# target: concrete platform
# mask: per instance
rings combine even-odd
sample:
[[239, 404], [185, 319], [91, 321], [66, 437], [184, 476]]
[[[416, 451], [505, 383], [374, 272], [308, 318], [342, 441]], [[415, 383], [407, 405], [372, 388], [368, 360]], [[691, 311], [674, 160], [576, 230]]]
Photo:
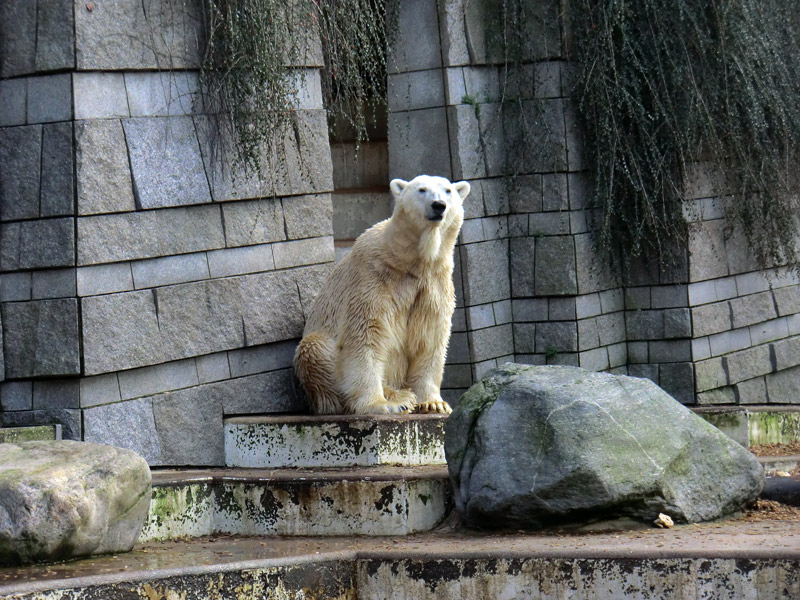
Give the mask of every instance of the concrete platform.
[[641, 598], [787, 599], [800, 598], [800, 520], [753, 521], [736, 519], [717, 523], [679, 526], [665, 531], [652, 528], [572, 534], [555, 532], [530, 534], [510, 533], [482, 534], [478, 532], [445, 530], [406, 537], [333, 537], [329, 538], [223, 537], [139, 544], [133, 553], [56, 564], [0, 569], [0, 600], [119, 600], [157, 598], [189, 600], [204, 598], [248, 599], [345, 598], [350, 600], [403, 599], [591, 598], [596, 599]]
[[326, 468], [383, 465], [444, 465], [444, 425], [447, 415], [359, 416], [250, 416], [225, 419], [224, 427], [226, 465], [230, 467], [269, 468]]
[[446, 466], [399, 467], [378, 466], [353, 469], [270, 469], [167, 470], [153, 471], [154, 487], [149, 516], [140, 540], [158, 540], [193, 537], [222, 533], [245, 535], [297, 535], [320, 536], [343, 535], [401, 535], [430, 530], [445, 518], [451, 506], [451, 492]]
[[746, 447], [764, 444], [780, 444], [800, 440], [800, 405], [753, 405], [751, 406], [713, 406], [691, 407], [694, 412]]

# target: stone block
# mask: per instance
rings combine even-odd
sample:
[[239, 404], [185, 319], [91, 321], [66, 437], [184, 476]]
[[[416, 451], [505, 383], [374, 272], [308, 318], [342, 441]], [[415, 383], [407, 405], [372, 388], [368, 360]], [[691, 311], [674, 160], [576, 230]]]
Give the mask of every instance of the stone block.
[[734, 227], [728, 234], [725, 239], [725, 248], [729, 271], [732, 274], [740, 274], [758, 270], [759, 268], [758, 260], [752, 250], [746, 235], [740, 227]]
[[584, 171], [588, 166], [586, 159], [586, 146], [585, 142], [586, 136], [581, 124], [579, 115], [578, 102], [571, 98], [564, 98], [564, 116], [568, 164], [569, 171]]
[[293, 412], [308, 412], [308, 407], [304, 400], [300, 398], [294, 387], [293, 380], [293, 372], [290, 368], [277, 371], [238, 378], [204, 386], [220, 396], [223, 406], [223, 414], [255, 414]]
[[748, 273], [740, 274], [735, 276], [737, 295], [744, 296], [766, 291], [772, 287], [771, 282], [764, 271], [754, 271]]
[[563, 171], [567, 170], [567, 150], [563, 100], [559, 99], [524, 101], [520, 104], [513, 104], [504, 108], [503, 122], [509, 166], [515, 172], [529, 173]]
[[333, 236], [328, 237], [313, 238], [277, 243], [272, 246], [275, 268], [279, 269], [330, 262], [334, 260], [334, 254]]
[[769, 402], [775, 404], [797, 404], [800, 397], [800, 367], [794, 367], [776, 373], [772, 373], [766, 376], [766, 380]]
[[200, 46], [202, 26], [204, 22], [199, 5], [178, 0], [119, 0], [109, 3], [93, 3], [91, 12], [81, 4], [76, 4], [75, 17], [76, 61], [78, 70], [136, 70], [197, 68], [200, 63]]
[[605, 346], [621, 342], [626, 340], [626, 328], [624, 312], [617, 312], [601, 315], [596, 318], [600, 341], [600, 344]]
[[658, 365], [654, 364], [636, 364], [634, 365], [629, 365], [629, 375], [633, 377], [646, 378], [657, 383], [658, 377]]
[[27, 122], [30, 124], [72, 120], [73, 115], [72, 106], [72, 76], [68, 74], [52, 75], [32, 77], [27, 78]]
[[473, 243], [485, 240], [483, 230], [482, 219], [478, 218], [474, 219], [469, 219], [464, 221], [459, 236], [459, 244], [466, 244]]
[[75, 48], [73, 0], [42, 0], [37, 2], [37, 19], [35, 69], [40, 72], [75, 68]]
[[512, 302], [513, 321], [516, 323], [521, 322], [544, 321], [548, 321], [548, 301], [545, 299], [514, 299]]
[[283, 198], [281, 202], [286, 226], [286, 234], [289, 239], [299, 239], [322, 236], [329, 236], [333, 234], [332, 222], [333, 216], [333, 210], [331, 194], [316, 194]]
[[578, 333], [578, 350], [583, 351], [599, 347], [600, 345], [600, 341], [597, 318], [590, 318], [577, 321]]
[[[607, 347], [610, 368], [626, 367], [628, 360], [627, 345], [624, 341], [623, 343], [614, 344]], [[626, 372], [622, 374], [628, 374]]]
[[570, 233], [575, 234], [587, 233], [590, 231], [589, 224], [587, 221], [587, 211], [583, 210], [569, 212], [569, 219]]
[[226, 246], [231, 247], [244, 246], [285, 240], [284, 219], [283, 212], [280, 201], [272, 199], [229, 203], [222, 205], [222, 211], [225, 227]]
[[[390, 113], [389, 118], [389, 146], [391, 150], [389, 157], [389, 171], [391, 177], [399, 177], [408, 180], [420, 173], [425, 172], [443, 176], [452, 179], [450, 147], [445, 141], [448, 137], [446, 113], [444, 107], [410, 112]], [[475, 138], [469, 146], [463, 130], [467, 123], [465, 115], [456, 131], [451, 132], [460, 140], [455, 150], [459, 160], [465, 160], [468, 152], [474, 164], [483, 165], [483, 159], [479, 157], [480, 142], [475, 128], [469, 131], [475, 134]], [[431, 139], [442, 141], [437, 144], [430, 144]], [[461, 107], [460, 110], [472, 110], [472, 107]], [[464, 176], [458, 169], [459, 177]]]
[[769, 402], [765, 377], [760, 377], [736, 384], [735, 388], [739, 404], [765, 404]]
[[0, 219], [3, 221], [38, 218], [39, 214], [39, 207], [42, 137], [42, 127], [38, 125], [19, 127], [0, 128], [0, 162], [3, 166], [3, 184], [0, 188]]
[[414, 32], [413, 35], [398, 34], [396, 42], [390, 45], [387, 61], [387, 66], [389, 73], [416, 71], [427, 69], [435, 69], [442, 66], [441, 58], [442, 54], [436, 3], [428, 2], [415, 2], [411, 4], [402, 3], [392, 7], [391, 15], [387, 16], [390, 23], [396, 23], [397, 32]]
[[59, 299], [12, 303], [7, 303], [2, 306], [2, 336], [4, 348], [5, 372], [7, 378], [78, 375], [81, 369], [77, 303], [76, 299]]
[[4, 427], [22, 427], [42, 425], [61, 425], [62, 439], [82, 441], [82, 415], [80, 409], [51, 409], [47, 410], [17, 411], [0, 413], [0, 419]]
[[505, 301], [494, 302], [493, 307], [495, 318], [495, 322], [499, 325], [512, 322], [512, 308], [510, 300], [503, 300]]
[[201, 388], [195, 388], [158, 395], [152, 398], [154, 419], [160, 442], [161, 452], [159, 464], [181, 466], [189, 465], [220, 466], [224, 465], [224, 451], [222, 399], [212, 386], [210, 394]]
[[492, 304], [483, 304], [485, 305], [472, 306], [467, 308], [467, 312], [469, 329], [472, 330], [495, 326], [494, 312]]
[[[242, 319], [246, 345], [256, 345], [297, 338], [301, 338], [304, 324], [303, 307], [298, 291], [297, 275], [291, 271], [280, 273], [265, 273], [241, 277]], [[264, 309], [272, 306], [271, 310]]]
[[532, 354], [536, 352], [535, 342], [536, 324], [532, 323], [514, 323], [513, 330], [515, 353], [528, 354]]
[[771, 357], [770, 348], [767, 344], [751, 348], [728, 355], [724, 357], [725, 364], [728, 374], [729, 383], [733, 384], [769, 373], [773, 370], [773, 365]]
[[0, 80], [0, 106], [4, 107], [4, 111], [0, 111], [0, 127], [4, 127], [22, 125], [26, 124], [26, 105], [27, 83], [25, 79], [11, 79], [9, 80]]
[[74, 227], [72, 217], [0, 224], [0, 270], [15, 270], [75, 266], [74, 241]]
[[32, 273], [31, 292], [32, 299], [42, 299], [74, 297], [76, 294], [76, 270], [73, 268], [67, 269], [35, 271]]
[[225, 244], [221, 214], [218, 206], [199, 206], [150, 211], [83, 217], [78, 219], [78, 262], [81, 266], [95, 264], [157, 257], [222, 248]]
[[478, 362], [507, 355], [514, 353], [514, 340], [511, 324], [499, 326], [490, 327], [469, 332], [470, 346], [470, 360], [473, 362]]
[[0, 275], [0, 301], [5, 302], [30, 300], [32, 296], [32, 272], [20, 272], [18, 273], [7, 273]]
[[646, 342], [627, 342], [627, 353], [629, 362], [635, 364], [649, 363], [649, 344]]
[[725, 254], [725, 223], [723, 219], [689, 224], [688, 230], [689, 234], [688, 247], [690, 255], [689, 266], [689, 272], [690, 282], [702, 281], [726, 276], [729, 274], [727, 260]]
[[753, 345], [758, 345], [790, 336], [787, 318], [780, 318], [753, 325], [748, 328]]
[[[475, 183], [479, 183], [483, 208], [486, 216], [499, 216], [504, 217], [510, 212], [509, 197], [509, 188], [511, 187], [504, 178], [486, 179]], [[467, 200], [467, 206], [478, 204], [476, 200]]]
[[33, 406], [34, 410], [64, 409], [80, 408], [80, 383], [78, 378], [66, 379], [45, 380], [35, 381], [33, 385]]
[[567, 175], [563, 173], [551, 173], [542, 176], [542, 210], [547, 211], [566, 211], [570, 208], [569, 204], [568, 185]]
[[651, 362], [656, 363], [689, 362], [692, 360], [691, 351], [691, 342], [688, 340], [670, 340], [666, 341], [649, 341], [649, 357]]
[[694, 381], [694, 368], [692, 362], [679, 362], [659, 365], [659, 379], [658, 384], [675, 399], [684, 404], [692, 404], [695, 402]]
[[708, 337], [698, 338], [692, 339], [692, 355], [694, 361], [702, 360], [711, 357], [710, 341]]
[[511, 296], [508, 274], [509, 270], [509, 246], [507, 240], [495, 240], [467, 245], [461, 248], [461, 265], [464, 288], [464, 301], [467, 306], [480, 304], [507, 299]]
[[543, 208], [543, 196], [542, 175], [536, 174], [532, 175], [521, 175], [515, 178], [509, 185], [509, 198], [510, 210], [515, 213], [525, 213], [540, 212]]
[[[319, 232], [319, 235], [330, 235], [332, 231], [337, 240], [353, 240], [374, 224], [392, 216], [392, 200], [388, 191], [345, 191], [332, 193], [332, 212], [330, 207], [321, 207], [319, 212], [310, 217], [309, 223], [316, 221], [317, 225], [313, 229]], [[313, 234], [311, 230], [291, 230], [289, 225], [292, 217], [286, 212], [287, 234], [290, 239], [313, 237], [313, 235], [296, 235], [300, 233]], [[291, 200], [284, 199], [284, 211], [291, 210]], [[331, 211], [332, 213], [332, 229], [331, 226]]]
[[502, 108], [499, 103], [486, 103], [453, 106], [447, 109], [448, 130], [450, 134], [452, 157], [452, 179], [471, 179], [502, 175], [505, 165], [505, 153], [506, 145], [503, 138], [501, 118]]
[[728, 385], [727, 369], [724, 366], [722, 358], [711, 358], [711, 359], [695, 362], [696, 388], [697, 393], [723, 387]]
[[787, 339], [776, 342], [772, 345], [775, 358], [775, 369], [781, 371], [800, 364], [800, 336]]
[[167, 359], [160, 335], [155, 296], [152, 290], [140, 291], [89, 297], [81, 299], [84, 363], [84, 369], [87, 376], [163, 362]]
[[122, 120], [127, 142], [137, 206], [147, 209], [189, 205], [211, 202], [212, 198], [192, 117], [184, 116], [168, 117], [139, 118]]
[[307, 267], [296, 268], [290, 271], [294, 278], [295, 284], [300, 294], [300, 300], [305, 318], [307, 318], [317, 294], [323, 285], [325, 280], [333, 269], [333, 264], [329, 263]]
[[711, 356], [719, 356], [748, 348], [752, 345], [749, 329], [743, 329], [733, 330], [711, 335], [706, 338], [708, 341]]
[[74, 178], [73, 149], [73, 123], [55, 123], [43, 126], [39, 212], [42, 217], [74, 215]]
[[695, 397], [698, 405], [712, 405], [735, 404], [737, 403], [737, 396], [733, 386], [727, 386], [725, 387], [703, 392], [697, 393]]
[[736, 297], [739, 295], [736, 283], [736, 277], [727, 277], [714, 280], [714, 285], [717, 297], [720, 301]]
[[562, 235], [570, 233], [570, 228], [569, 213], [563, 212], [553, 212], [549, 213], [533, 213], [529, 215], [529, 230], [531, 235], [535, 237], [546, 236]]
[[228, 359], [231, 377], [240, 377], [282, 369], [291, 368], [297, 343], [296, 339], [287, 341], [245, 348], [228, 352]]
[[618, 273], [611, 270], [611, 263], [601, 250], [597, 249], [593, 234], [589, 233], [574, 235], [574, 240], [577, 286], [580, 294], [585, 294], [620, 287], [621, 283]]
[[122, 73], [106, 72], [96, 72], [84, 73], [78, 72], [73, 75], [72, 88], [75, 116], [76, 120], [93, 119], [104, 119], [124, 117], [130, 116], [124, 76]]
[[4, 411], [19, 411], [32, 410], [33, 406], [33, 383], [29, 381], [0, 382], [0, 408]]
[[104, 375], [100, 375], [92, 377], [83, 377], [80, 381], [80, 406], [83, 408], [114, 403], [120, 401], [121, 397], [117, 372]]
[[119, 372], [118, 379], [121, 398], [126, 400], [159, 394], [165, 392], [200, 385], [194, 359], [189, 359], [159, 364], [153, 366]]
[[142, 289], [201, 280], [209, 278], [209, 264], [205, 253], [195, 253], [182, 255], [165, 257], [133, 262], [131, 267], [135, 289]]
[[114, 264], [77, 268], [77, 293], [81, 297], [133, 290], [133, 279], [130, 263], [118, 263]]
[[132, 450], [144, 458], [150, 465], [158, 465], [161, 461], [161, 452], [160, 439], [156, 426], [153, 411], [153, 404], [151, 398], [146, 398], [83, 409], [84, 441], [116, 446]]
[[486, 217], [479, 220], [482, 226], [483, 232], [483, 240], [489, 240], [500, 239], [509, 237], [508, 230], [508, 219], [504, 214], [503, 216], [491, 217]]
[[451, 321], [451, 331], [456, 332], [462, 332], [467, 331], [466, 318], [466, 312], [464, 308], [455, 308]]
[[800, 285], [793, 285], [793, 286], [776, 289], [773, 292], [778, 314], [782, 316], [790, 315], [800, 313]]
[[35, 71], [36, 36], [36, 2], [21, 0], [5, 1], [0, 4], [0, 77], [9, 77], [31, 73]]
[[596, 293], [576, 297], [576, 317], [579, 319], [596, 316], [602, 313], [602, 308], [599, 294]]
[[268, 245], [261, 245], [211, 251], [207, 252], [208, 268], [211, 277], [224, 277], [273, 270], [275, 267], [273, 258], [272, 247]]
[[534, 96], [537, 98], [555, 98], [567, 94], [562, 94], [561, 87], [561, 67], [563, 63], [559, 61], [546, 61], [542, 62], [537, 62], [534, 66], [535, 71], [534, 78]]
[[228, 355], [225, 351], [198, 357], [195, 360], [199, 382], [201, 383], [207, 383], [225, 380], [231, 377]]
[[131, 117], [191, 115], [198, 91], [198, 78], [196, 73], [170, 70], [153, 72], [129, 72], [124, 75], [125, 90], [127, 94], [127, 101]]
[[674, 308], [672, 309], [667, 309], [663, 311], [664, 327], [664, 337], [669, 339], [676, 338], [684, 338], [691, 337], [692, 333], [692, 326], [690, 312], [689, 308]]
[[680, 308], [688, 306], [688, 287], [685, 285], [674, 285], [670, 286], [660, 286], [652, 288], [652, 308]]
[[603, 313], [609, 313], [623, 311], [625, 308], [624, 297], [622, 289], [612, 289], [600, 292], [600, 297], [601, 309]]
[[296, 110], [292, 113], [294, 120], [283, 134], [283, 140], [278, 140], [275, 145], [279, 147], [280, 153], [273, 152], [265, 146], [260, 149], [259, 162], [261, 174], [246, 170], [238, 164], [232, 148], [219, 143], [219, 131], [223, 126], [215, 123], [213, 116], [194, 116], [199, 141], [214, 200], [219, 201], [260, 198], [328, 192], [333, 189], [331, 154], [325, 110]]
[[575, 250], [572, 236], [554, 236], [552, 237], [544, 237], [536, 240], [535, 289], [536, 295], [569, 295], [578, 293], [578, 287], [575, 266]]
[[456, 365], [447, 365], [445, 368], [441, 388], [467, 388], [472, 385], [472, 374], [470, 365], [454, 364]]
[[576, 323], [572, 322], [547, 322], [536, 325], [536, 352], [548, 354], [554, 351], [561, 352], [575, 352], [578, 348], [578, 336]]
[[551, 298], [549, 301], [549, 320], [570, 320], [575, 319], [577, 315], [576, 306], [576, 298]]
[[90, 120], [75, 122], [75, 156], [78, 204], [78, 214], [83, 215], [102, 213], [132, 211], [136, 208], [127, 149], [123, 129], [120, 120]]
[[796, 335], [800, 334], [800, 314], [795, 314], [797, 315], [792, 315], [787, 318], [787, 322], [789, 330], [790, 335]]
[[771, 292], [762, 292], [730, 300], [730, 305], [732, 322], [733, 328], [738, 328], [766, 321], [777, 317], [776, 309]]
[[528, 214], [513, 214], [508, 216], [509, 232], [509, 237], [526, 237], [528, 234]]
[[469, 342], [467, 332], [452, 332], [451, 335], [446, 358], [446, 364], [470, 363]]
[[650, 311], [627, 311], [626, 316], [626, 326], [628, 339], [633, 340], [656, 340], [664, 338], [664, 321], [662, 311]]
[[519, 297], [533, 296], [535, 293], [535, 258], [536, 240], [530, 237], [510, 238], [511, 284], [512, 296]]
[[606, 346], [585, 351], [579, 353], [579, 366], [590, 371], [602, 371], [609, 368], [609, 360]]
[[732, 328], [730, 307], [728, 302], [719, 302], [716, 303], [698, 306], [691, 309], [692, 316], [693, 334], [694, 337], [700, 337], [728, 330]]
[[719, 299], [716, 292], [716, 282], [719, 280], [709, 280], [711, 281], [706, 281], [688, 284], [688, 297], [689, 305], [692, 306], [714, 302]]
[[442, 73], [438, 70], [405, 72], [390, 74], [387, 79], [388, 89], [388, 106], [390, 111], [403, 111], [445, 106], [445, 97]]

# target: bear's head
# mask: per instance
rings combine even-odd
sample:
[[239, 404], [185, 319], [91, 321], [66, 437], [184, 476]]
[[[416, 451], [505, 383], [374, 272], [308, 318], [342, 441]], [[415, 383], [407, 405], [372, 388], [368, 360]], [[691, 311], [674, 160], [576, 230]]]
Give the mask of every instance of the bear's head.
[[463, 202], [470, 191], [470, 184], [466, 181], [451, 183], [447, 178], [435, 176], [420, 175], [409, 181], [395, 179], [391, 181], [390, 186], [395, 202], [395, 214], [404, 214], [409, 216], [418, 224], [433, 228], [444, 226], [457, 222], [459, 227], [463, 218]]

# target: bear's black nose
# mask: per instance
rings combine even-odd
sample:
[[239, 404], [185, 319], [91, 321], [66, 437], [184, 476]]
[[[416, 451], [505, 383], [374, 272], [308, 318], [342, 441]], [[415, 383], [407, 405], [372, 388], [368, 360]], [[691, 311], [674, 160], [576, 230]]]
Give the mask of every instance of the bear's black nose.
[[442, 214], [445, 210], [447, 205], [443, 203], [438, 201], [436, 201], [431, 204], [433, 211], [437, 214]]

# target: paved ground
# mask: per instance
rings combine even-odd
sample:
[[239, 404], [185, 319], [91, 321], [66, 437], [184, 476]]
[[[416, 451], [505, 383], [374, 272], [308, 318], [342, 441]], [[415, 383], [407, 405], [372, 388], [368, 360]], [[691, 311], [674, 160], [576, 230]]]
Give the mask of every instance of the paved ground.
[[757, 513], [714, 523], [678, 526], [667, 530], [644, 526], [628, 529], [598, 531], [531, 533], [488, 533], [460, 530], [445, 526], [434, 532], [406, 537], [379, 538], [347, 537], [319, 538], [231, 537], [219, 536], [189, 540], [141, 544], [132, 553], [54, 564], [0, 569], [0, 596], [46, 586], [48, 582], [69, 579], [71, 585], [136, 579], [189, 572], [220, 571], [262, 564], [293, 564], [322, 559], [475, 558], [489, 557], [504, 558], [749, 558], [800, 559], [800, 511], [780, 511], [772, 514], [767, 506]]

